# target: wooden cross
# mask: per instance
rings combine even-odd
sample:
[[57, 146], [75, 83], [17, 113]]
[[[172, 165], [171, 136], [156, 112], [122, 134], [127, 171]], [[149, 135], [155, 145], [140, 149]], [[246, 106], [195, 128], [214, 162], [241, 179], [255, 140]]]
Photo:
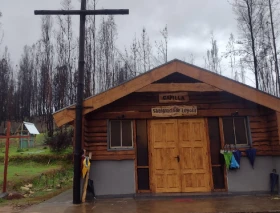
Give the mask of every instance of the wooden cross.
[[9, 148], [9, 140], [12, 138], [28, 138], [31, 136], [14, 136], [14, 135], [12, 136], [10, 135], [11, 123], [10, 121], [5, 122], [7, 123], [6, 136], [0, 136], [0, 139], [6, 139], [5, 149], [5, 153], [4, 168], [4, 172], [3, 187], [2, 192], [5, 193], [6, 193], [7, 179], [8, 160]]
[[82, 149], [81, 151], [82, 129], [83, 105], [84, 76], [84, 68], [85, 60], [84, 62], [85, 42], [85, 25], [86, 15], [122, 15], [129, 14], [129, 9], [109, 10], [86, 10], [86, 0], [81, 0], [81, 10], [35, 10], [34, 13], [36, 15], [80, 15], [80, 22], [79, 45], [79, 54], [78, 75], [77, 98], [76, 107], [76, 111], [75, 134], [75, 140], [74, 163], [74, 168], [73, 191], [73, 203], [77, 204], [81, 203], [80, 188], [81, 161], [81, 157]]

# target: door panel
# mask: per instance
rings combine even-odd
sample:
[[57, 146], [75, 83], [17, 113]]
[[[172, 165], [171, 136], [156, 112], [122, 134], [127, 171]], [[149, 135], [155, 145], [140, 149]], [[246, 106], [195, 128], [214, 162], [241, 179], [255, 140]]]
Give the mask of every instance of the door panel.
[[150, 134], [151, 150], [152, 154], [151, 158], [152, 164], [152, 178], [153, 182], [152, 186], [154, 192], [181, 192], [180, 176], [179, 165], [176, 158], [175, 158], [178, 154], [178, 147], [177, 140], [178, 142], [177, 125], [177, 120], [155, 120], [150, 122]]
[[180, 165], [181, 170], [180, 171], [182, 179], [182, 192], [206, 192], [211, 190], [210, 179], [209, 163], [208, 148], [206, 137], [205, 126], [203, 119], [189, 119], [185, 120], [178, 120], [179, 147], [180, 157], [181, 158]]
[[[153, 192], [206, 192], [211, 190], [210, 177], [208, 146], [206, 137], [205, 124], [203, 119], [167, 119], [163, 120], [154, 120], [150, 121], [150, 132], [151, 172], [152, 188]], [[176, 158], [178, 155], [180, 158]]]

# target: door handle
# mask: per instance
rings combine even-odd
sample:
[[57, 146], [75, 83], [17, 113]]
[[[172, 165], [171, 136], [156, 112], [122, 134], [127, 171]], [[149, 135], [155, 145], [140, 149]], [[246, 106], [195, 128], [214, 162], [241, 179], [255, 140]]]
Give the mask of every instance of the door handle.
[[177, 162], [180, 162], [180, 158], [178, 154], [175, 158], [177, 158]]

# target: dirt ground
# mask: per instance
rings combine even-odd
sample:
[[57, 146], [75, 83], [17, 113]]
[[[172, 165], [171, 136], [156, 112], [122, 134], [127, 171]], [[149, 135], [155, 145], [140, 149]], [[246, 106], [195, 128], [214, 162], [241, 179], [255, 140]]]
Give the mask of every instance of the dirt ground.
[[0, 206], [0, 212], [3, 213], [15, 213], [25, 211], [23, 210], [27, 208], [31, 206], [25, 206], [27, 205], [23, 206], [14, 206], [8, 205], [6, 206]]

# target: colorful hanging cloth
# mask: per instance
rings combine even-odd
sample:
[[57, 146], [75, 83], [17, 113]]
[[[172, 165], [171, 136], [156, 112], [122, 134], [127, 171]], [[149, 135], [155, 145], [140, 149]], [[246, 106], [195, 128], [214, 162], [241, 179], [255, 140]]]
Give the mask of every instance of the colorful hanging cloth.
[[230, 169], [238, 169], [239, 167], [239, 165], [234, 156], [234, 153], [231, 158], [230, 167]]
[[232, 152], [224, 152], [223, 155], [225, 160], [226, 168], [229, 169], [231, 162], [232, 154], [233, 156]]
[[246, 154], [251, 164], [253, 169], [254, 169], [254, 163], [256, 155], [256, 149], [252, 148], [246, 150]]
[[233, 153], [233, 154], [235, 158], [235, 159], [239, 165], [240, 166], [241, 155], [241, 151], [239, 150], [235, 150]]
[[90, 167], [90, 162], [89, 157], [85, 157], [85, 159], [83, 161], [82, 176], [84, 179], [85, 177], [85, 176], [88, 171]]

